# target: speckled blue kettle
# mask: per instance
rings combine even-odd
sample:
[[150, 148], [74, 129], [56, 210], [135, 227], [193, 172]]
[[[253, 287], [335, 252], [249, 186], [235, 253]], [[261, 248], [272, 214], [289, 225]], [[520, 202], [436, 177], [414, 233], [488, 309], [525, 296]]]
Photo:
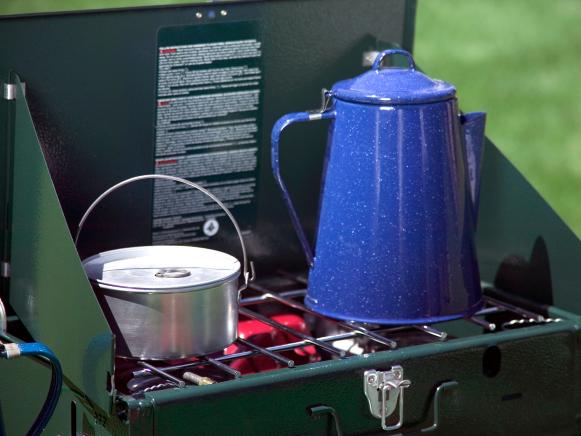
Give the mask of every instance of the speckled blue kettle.
[[[479, 192], [479, 176], [484, 137], [485, 113], [459, 114], [455, 88], [450, 84], [430, 78], [416, 70], [412, 56], [404, 50], [388, 50], [379, 54], [371, 70], [355, 78], [337, 83], [328, 94], [330, 106], [317, 113], [302, 112], [286, 115], [277, 122], [272, 133], [272, 167], [310, 267], [306, 305], [317, 312], [338, 319], [386, 325], [432, 323], [471, 315], [480, 308], [482, 297], [474, 241]], [[279, 160], [279, 139], [283, 130], [292, 123], [331, 119], [328, 148], [325, 161], [315, 253], [310, 247], [280, 173]], [[383, 68], [384, 57], [398, 54], [407, 57], [408, 68]]]

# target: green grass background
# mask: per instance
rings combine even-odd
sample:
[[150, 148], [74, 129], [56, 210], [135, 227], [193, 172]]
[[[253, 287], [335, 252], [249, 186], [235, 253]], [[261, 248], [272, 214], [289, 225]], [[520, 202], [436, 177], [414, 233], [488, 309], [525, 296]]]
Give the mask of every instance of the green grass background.
[[429, 75], [454, 83], [458, 90], [460, 105], [464, 111], [482, 110], [488, 113], [487, 134], [579, 236], [581, 235], [581, 0], [419, 0], [416, 25], [415, 56], [418, 63]]

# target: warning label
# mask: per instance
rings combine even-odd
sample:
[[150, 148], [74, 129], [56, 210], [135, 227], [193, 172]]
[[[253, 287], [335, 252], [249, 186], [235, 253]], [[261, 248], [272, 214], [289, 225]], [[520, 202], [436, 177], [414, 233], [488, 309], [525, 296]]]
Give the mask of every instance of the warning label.
[[[256, 216], [255, 192], [258, 174], [258, 140], [261, 128], [263, 71], [261, 62], [262, 48], [256, 23], [248, 22], [165, 28], [160, 30], [158, 40], [158, 67], [155, 145], [155, 173], [181, 177], [199, 183], [218, 197], [233, 213], [245, 233], [251, 232]], [[155, 181], [153, 205], [153, 244], [182, 244], [209, 239], [218, 235], [227, 218], [216, 203], [202, 193], [170, 181]]]

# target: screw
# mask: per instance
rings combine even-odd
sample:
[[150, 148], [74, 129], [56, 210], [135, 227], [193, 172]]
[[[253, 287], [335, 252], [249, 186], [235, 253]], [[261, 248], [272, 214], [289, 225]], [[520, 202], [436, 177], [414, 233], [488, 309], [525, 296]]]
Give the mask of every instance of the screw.
[[203, 14], [200, 12], [196, 12], [195, 14], [196, 18], [200, 19], [203, 18]]
[[370, 375], [367, 380], [369, 384], [372, 384], [376, 383], [377, 379], [377, 376], [375, 375]]
[[220, 15], [224, 17], [228, 15], [228, 11], [223, 9], [223, 10], [220, 11]]

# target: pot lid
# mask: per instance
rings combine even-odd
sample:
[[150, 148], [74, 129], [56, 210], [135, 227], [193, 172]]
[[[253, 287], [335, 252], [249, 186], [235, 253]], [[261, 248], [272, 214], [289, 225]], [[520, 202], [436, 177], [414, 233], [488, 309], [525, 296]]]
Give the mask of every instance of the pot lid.
[[120, 291], [154, 293], [165, 292], [185, 292], [210, 288], [237, 278], [240, 273], [240, 263], [236, 258], [223, 252], [196, 247], [180, 246], [145, 246], [120, 249], [104, 252], [88, 258], [83, 261], [83, 265], [90, 280], [97, 282], [102, 288]]
[[[433, 79], [420, 72], [415, 70], [415, 64], [412, 56], [408, 51], [392, 49], [381, 52], [377, 57], [370, 71], [368, 71], [357, 77], [339, 82], [334, 85], [332, 91], [333, 96], [342, 100], [372, 104], [417, 104], [445, 100], [455, 96], [456, 90], [454, 86], [441, 80]], [[396, 54], [406, 56], [408, 63], [408, 68], [382, 68], [383, 60], [388, 56]]]

